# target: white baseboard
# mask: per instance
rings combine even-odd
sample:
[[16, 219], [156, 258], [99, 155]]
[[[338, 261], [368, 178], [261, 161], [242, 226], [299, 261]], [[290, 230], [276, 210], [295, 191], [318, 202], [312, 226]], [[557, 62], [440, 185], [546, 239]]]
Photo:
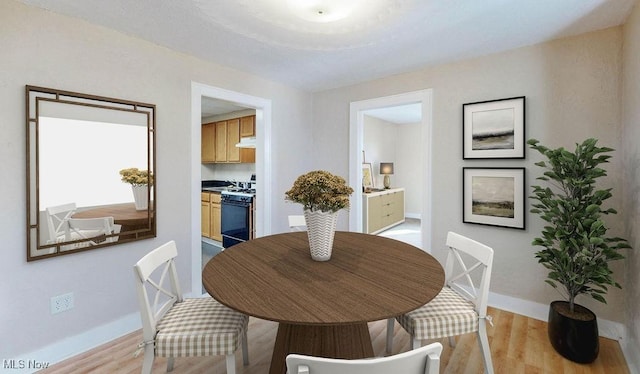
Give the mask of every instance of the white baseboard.
[[[546, 322], [548, 318], [549, 305], [525, 300], [490, 292], [489, 297], [489, 305], [498, 309], [512, 312]], [[599, 317], [597, 320], [599, 334], [600, 336], [620, 341], [625, 338], [625, 330], [624, 325], [618, 322], [610, 321]]]
[[[63, 339], [40, 349], [23, 355], [19, 357], [6, 359], [5, 362], [0, 363], [0, 371], [5, 371], [13, 373], [34, 373], [40, 369], [33, 367], [42, 364], [50, 366], [69, 358], [109, 342], [141, 328], [140, 313], [136, 312], [111, 322], [94, 328], [80, 334]], [[137, 347], [131, 347], [132, 355]], [[6, 364], [13, 364], [13, 368], [8, 368]]]
[[624, 336], [626, 336], [627, 338], [620, 342], [620, 345], [628, 367], [630, 373], [635, 374], [640, 374], [640, 357], [637, 352], [640, 352], [640, 346], [638, 342], [634, 342], [632, 339], [628, 339], [628, 334]]
[[[10, 363], [15, 363], [14, 368], [9, 369], [11, 373], [21, 374], [26, 373], [33, 373], [39, 369], [25, 367], [20, 369], [20, 364], [27, 366], [31, 363], [48, 363], [49, 366], [111, 341], [141, 328], [140, 314], [136, 312], [104, 325], [99, 326], [85, 332], [62, 340], [40, 349], [18, 357], [5, 359]], [[489, 305], [498, 309], [508, 311], [543, 321], [548, 321], [548, 305], [490, 292], [489, 299]], [[620, 323], [598, 318], [599, 332], [601, 336], [619, 341], [623, 353], [631, 373], [640, 373], [640, 359], [637, 354], [640, 350], [633, 342], [626, 338], [626, 328]], [[1, 365], [0, 371], [8, 370]], [[132, 353], [136, 349], [132, 346]]]
[[421, 214], [419, 213], [415, 213], [405, 212], [405, 216], [406, 218], [421, 219]]
[[[640, 374], [640, 357], [638, 354], [640, 347], [630, 339], [627, 338], [626, 327], [621, 323], [598, 318], [598, 331], [600, 336], [618, 341], [627, 364], [630, 373], [635, 374]], [[508, 311], [543, 321], [548, 321], [548, 315], [549, 305], [542, 304], [490, 292], [489, 299], [489, 305], [498, 309]]]

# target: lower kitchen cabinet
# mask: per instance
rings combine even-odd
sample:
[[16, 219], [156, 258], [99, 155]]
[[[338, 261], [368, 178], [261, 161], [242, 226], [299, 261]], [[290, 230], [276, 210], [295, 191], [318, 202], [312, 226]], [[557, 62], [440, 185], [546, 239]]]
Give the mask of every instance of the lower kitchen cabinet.
[[405, 221], [404, 194], [404, 188], [395, 188], [377, 192], [367, 193], [363, 194], [363, 224], [364, 232], [371, 234], [375, 234]]
[[218, 241], [222, 241], [221, 226], [221, 194], [212, 194], [211, 205], [211, 238]]
[[204, 191], [201, 195], [201, 235], [210, 238], [211, 236], [211, 211], [210, 198], [209, 193], [204, 193]]
[[221, 228], [221, 196], [219, 193], [203, 192], [201, 194], [201, 228], [202, 236], [213, 239], [213, 240], [222, 241]]

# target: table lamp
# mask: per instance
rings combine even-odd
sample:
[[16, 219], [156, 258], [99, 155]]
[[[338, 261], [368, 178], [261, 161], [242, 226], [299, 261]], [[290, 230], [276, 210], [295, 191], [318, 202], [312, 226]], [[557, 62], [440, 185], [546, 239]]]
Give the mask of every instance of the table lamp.
[[381, 162], [380, 165], [380, 174], [385, 176], [384, 177], [383, 184], [385, 189], [389, 189], [390, 187], [390, 175], [395, 173], [394, 172], [394, 167], [393, 163], [389, 162]]

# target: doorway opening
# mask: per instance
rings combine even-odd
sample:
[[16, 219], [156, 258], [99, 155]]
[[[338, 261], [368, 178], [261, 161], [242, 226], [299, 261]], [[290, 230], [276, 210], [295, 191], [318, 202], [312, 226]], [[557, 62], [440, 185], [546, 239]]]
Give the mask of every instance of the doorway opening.
[[[363, 167], [366, 155], [365, 142], [365, 130], [366, 116], [371, 116], [381, 109], [416, 105], [420, 105], [420, 132], [419, 137], [421, 146], [415, 156], [413, 168], [419, 168], [422, 173], [421, 181], [413, 185], [414, 192], [418, 194], [421, 201], [420, 218], [421, 243], [423, 249], [430, 251], [431, 245], [431, 229], [432, 225], [431, 212], [432, 201], [431, 193], [432, 177], [431, 173], [432, 127], [432, 90], [428, 89], [395, 95], [354, 102], [350, 103], [350, 185], [356, 186], [353, 200], [349, 218], [349, 230], [363, 232], [363, 193], [362, 189]], [[390, 160], [374, 160], [377, 162]]]
[[254, 109], [256, 117], [255, 121], [256, 135], [256, 159], [255, 172], [257, 184], [256, 193], [255, 232], [256, 237], [267, 235], [271, 233], [271, 224], [268, 218], [271, 211], [272, 182], [271, 153], [271, 100], [198, 83], [192, 81], [191, 108], [191, 177], [191, 221], [192, 275], [191, 281], [193, 293], [202, 289], [201, 271], [202, 267], [201, 218], [201, 193], [202, 187], [201, 154], [202, 100], [217, 100], [227, 102], [239, 107]]

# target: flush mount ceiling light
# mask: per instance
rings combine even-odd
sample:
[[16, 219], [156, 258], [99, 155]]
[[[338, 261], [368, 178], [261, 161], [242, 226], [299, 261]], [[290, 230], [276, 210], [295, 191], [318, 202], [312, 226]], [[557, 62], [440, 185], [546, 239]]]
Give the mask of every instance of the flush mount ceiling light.
[[362, 6], [366, 6], [366, 2], [362, 0], [353, 0], [349, 1], [341, 0], [289, 0], [287, 3], [294, 15], [307, 21], [324, 23], [336, 21], [349, 17], [355, 11]]
[[[405, 22], [418, 0], [245, 0], [227, 1], [205, 0], [192, 0], [196, 6], [202, 10], [201, 15], [209, 22], [214, 22], [233, 32], [265, 43], [297, 49], [310, 50], [340, 50], [374, 44], [382, 40], [394, 38], [396, 28], [389, 27], [401, 19]], [[406, 23], [403, 28], [407, 30]]]

